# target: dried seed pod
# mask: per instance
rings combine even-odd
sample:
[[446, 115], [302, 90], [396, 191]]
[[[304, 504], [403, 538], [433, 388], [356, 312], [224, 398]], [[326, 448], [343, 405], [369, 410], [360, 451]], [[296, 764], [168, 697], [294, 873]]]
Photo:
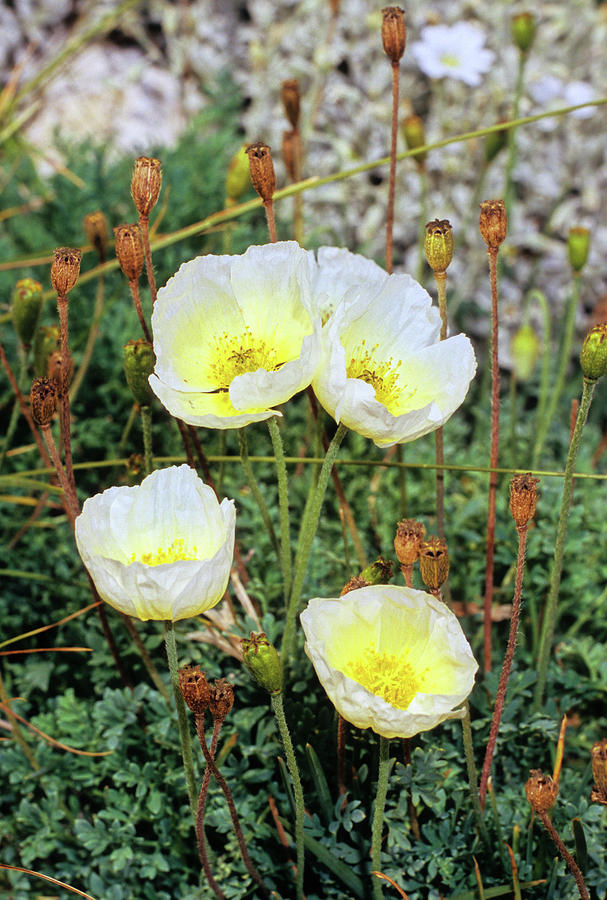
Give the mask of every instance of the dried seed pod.
[[249, 638], [242, 639], [241, 644], [243, 655], [243, 662], [245, 666], [260, 686], [270, 693], [279, 693], [282, 689], [282, 667], [279, 654], [275, 648], [270, 642], [264, 632], [257, 633], [251, 632]]
[[480, 204], [480, 221], [479, 225], [482, 236], [489, 249], [497, 249], [505, 239], [507, 232], [507, 215], [504, 200], [498, 198], [497, 200], [485, 201]]
[[420, 573], [423, 581], [430, 591], [438, 591], [449, 575], [449, 558], [447, 545], [444, 539], [437, 537], [432, 537], [421, 544], [419, 557]]
[[211, 689], [204, 673], [198, 665], [191, 665], [179, 669], [178, 674], [179, 689], [189, 709], [196, 715], [202, 715], [209, 706]]
[[537, 491], [537, 486], [539, 479], [532, 477], [530, 473], [514, 476], [511, 482], [510, 487], [510, 510], [517, 528], [526, 527], [535, 514], [538, 494]]
[[558, 784], [549, 776], [542, 773], [541, 770], [532, 770], [530, 776], [525, 785], [525, 791], [529, 802], [534, 811], [539, 812], [546, 812], [554, 806], [558, 795]]
[[43, 289], [40, 283], [31, 278], [20, 279], [16, 284], [12, 294], [11, 313], [16, 332], [23, 345], [29, 347], [38, 323], [43, 303]]
[[140, 216], [147, 218], [155, 205], [158, 199], [162, 184], [162, 172], [160, 160], [156, 158], [140, 157], [135, 160], [131, 184], [131, 195]]
[[225, 719], [232, 707], [234, 702], [234, 690], [232, 684], [228, 682], [224, 677], [214, 682], [210, 689], [210, 694], [209, 709], [214, 718]]
[[343, 596], [348, 593], [352, 591], [360, 588], [369, 586], [369, 582], [360, 574], [349, 579], [349, 581], [345, 584], [340, 593], [340, 596]]
[[607, 374], [607, 323], [602, 323], [591, 328], [586, 337], [583, 344], [580, 357], [581, 368], [586, 379], [593, 381]]
[[276, 178], [273, 163], [269, 146], [261, 141], [248, 145], [246, 152], [249, 158], [250, 174], [252, 183], [255, 190], [264, 202], [270, 202], [276, 188]]
[[138, 281], [143, 269], [144, 259], [144, 253], [140, 230], [137, 224], [122, 224], [113, 229], [115, 237], [115, 252], [122, 271], [129, 282]]
[[454, 245], [452, 227], [449, 221], [435, 219], [425, 225], [426, 230], [424, 248], [426, 259], [431, 269], [437, 273], [444, 273], [453, 259]]
[[59, 298], [66, 297], [67, 293], [73, 288], [76, 283], [79, 276], [82, 252], [78, 249], [65, 247], [54, 250], [54, 260], [51, 267], [51, 283]]
[[[63, 358], [60, 350], [57, 350], [48, 355], [47, 362], [47, 377], [56, 382], [59, 398], [61, 398], [62, 386], [63, 380], [62, 376], [63, 366]], [[66, 387], [70, 384], [73, 376], [74, 366], [73, 359], [68, 350], [66, 382]]]
[[413, 519], [403, 519], [398, 523], [396, 534], [394, 540], [394, 546], [397, 557], [401, 565], [409, 566], [413, 565], [418, 558], [420, 553], [420, 549], [425, 535], [425, 528], [424, 524]]
[[296, 79], [287, 79], [282, 82], [281, 91], [281, 97], [286, 117], [293, 129], [297, 129], [299, 123], [300, 111], [300, 92], [299, 81]]
[[591, 800], [603, 805], [607, 805], [607, 739], [605, 738], [594, 744], [591, 751], [592, 759], [592, 769], [595, 782], [595, 786], [591, 796]]
[[388, 6], [382, 9], [382, 22], [381, 31], [383, 46], [385, 52], [391, 61], [392, 65], [398, 65], [399, 61], [404, 54], [406, 42], [406, 29], [403, 9], [399, 7]]
[[98, 211], [87, 214], [84, 218], [84, 226], [85, 232], [90, 243], [97, 251], [101, 262], [105, 262], [108, 238], [108, 227], [107, 220], [103, 212]]
[[298, 177], [298, 166], [301, 150], [301, 139], [298, 131], [292, 130], [283, 132], [282, 151], [282, 156], [290, 181], [295, 182]]
[[30, 405], [32, 417], [37, 425], [41, 427], [47, 426], [52, 419], [56, 409], [57, 399], [57, 383], [52, 379], [43, 377], [35, 380], [32, 384], [30, 394]]

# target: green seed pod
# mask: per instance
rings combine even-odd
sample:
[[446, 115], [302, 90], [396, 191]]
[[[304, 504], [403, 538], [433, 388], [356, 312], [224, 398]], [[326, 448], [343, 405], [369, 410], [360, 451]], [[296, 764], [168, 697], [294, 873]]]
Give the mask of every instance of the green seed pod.
[[451, 223], [447, 220], [441, 220], [435, 219], [425, 225], [426, 230], [424, 248], [426, 259], [431, 269], [437, 273], [444, 273], [453, 259], [454, 243]]
[[580, 273], [586, 263], [588, 257], [590, 246], [590, 233], [588, 229], [581, 227], [573, 227], [568, 231], [567, 245], [569, 262], [574, 272]]
[[393, 567], [391, 562], [381, 557], [380, 557], [361, 571], [361, 577], [366, 581], [368, 585], [387, 584], [393, 576]]
[[36, 331], [33, 344], [34, 370], [35, 374], [38, 378], [47, 376], [49, 357], [60, 349], [60, 329], [58, 325], [52, 325], [48, 326], [42, 326]]
[[38, 323], [43, 302], [43, 291], [40, 283], [30, 278], [26, 278], [18, 281], [13, 292], [11, 309], [14, 326], [21, 341], [26, 347], [30, 345]]
[[534, 15], [529, 12], [523, 12], [512, 17], [511, 30], [512, 38], [514, 43], [522, 53], [526, 53], [532, 45], [536, 34], [536, 23]]
[[270, 693], [279, 693], [282, 689], [282, 668], [279, 654], [263, 632], [257, 633], [251, 632], [250, 637], [242, 640], [243, 662], [245, 666], [260, 686]]
[[226, 197], [233, 201], [237, 201], [247, 190], [251, 184], [249, 160], [246, 151], [246, 145], [243, 145], [233, 157], [230, 163], [226, 177], [225, 188]]
[[151, 344], [143, 339], [129, 341], [124, 347], [124, 367], [127, 383], [136, 402], [141, 406], [149, 406], [154, 396], [147, 380], [153, 371], [155, 363], [155, 355]]
[[530, 378], [539, 356], [540, 352], [540, 341], [536, 333], [530, 325], [522, 325], [512, 337], [511, 346], [511, 350], [514, 374], [518, 380], [525, 381]]
[[603, 323], [595, 326], [589, 331], [584, 341], [581, 352], [580, 359], [582, 370], [585, 378], [593, 381], [598, 379], [607, 374], [607, 324]]

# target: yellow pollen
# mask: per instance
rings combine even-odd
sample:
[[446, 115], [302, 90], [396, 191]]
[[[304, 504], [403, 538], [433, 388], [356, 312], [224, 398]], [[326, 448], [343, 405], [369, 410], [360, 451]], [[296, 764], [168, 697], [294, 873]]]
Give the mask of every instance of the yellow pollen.
[[344, 674], [364, 687], [371, 693], [382, 698], [393, 707], [400, 709], [407, 709], [421, 688], [421, 682], [425, 672], [418, 672], [403, 658], [390, 653], [377, 652], [372, 644], [364, 650], [355, 660], [349, 660], [342, 669]]
[[195, 546], [190, 549], [185, 548], [184, 538], [177, 538], [166, 548], [159, 547], [156, 551], [147, 552], [139, 555], [132, 553], [128, 560], [128, 564], [139, 561], [149, 566], [155, 566], [185, 560], [192, 560], [197, 558], [197, 549]]
[[346, 367], [347, 378], [356, 378], [364, 381], [374, 388], [376, 400], [381, 403], [390, 411], [397, 405], [401, 405], [403, 400], [412, 398], [416, 392], [416, 388], [404, 397], [402, 388], [399, 382], [399, 368], [402, 364], [402, 360], [398, 360], [396, 364], [391, 356], [388, 360], [375, 361], [374, 355], [378, 348], [378, 343], [368, 349], [364, 339], [360, 346], [354, 351], [350, 360]]
[[209, 367], [216, 382], [218, 390], [227, 390], [235, 377], [248, 372], [254, 372], [261, 368], [271, 372], [277, 370], [285, 361], [278, 358], [278, 350], [253, 334], [247, 326], [241, 335], [230, 334], [226, 332], [214, 338], [215, 347]]

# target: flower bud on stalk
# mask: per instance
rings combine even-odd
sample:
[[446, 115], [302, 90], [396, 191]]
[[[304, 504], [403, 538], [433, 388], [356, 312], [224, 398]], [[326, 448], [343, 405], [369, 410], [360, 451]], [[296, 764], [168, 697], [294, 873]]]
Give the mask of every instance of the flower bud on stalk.
[[210, 688], [209, 710], [214, 718], [219, 719], [223, 721], [229, 713], [234, 703], [234, 690], [232, 684], [228, 682], [225, 678], [216, 680]]
[[584, 341], [581, 352], [580, 359], [582, 369], [585, 379], [590, 381], [594, 381], [607, 374], [607, 324], [603, 323], [595, 326], [589, 331]]
[[542, 773], [541, 770], [532, 770], [530, 776], [525, 785], [525, 790], [528, 801], [535, 812], [544, 813], [553, 807], [556, 801], [558, 794], [558, 785], [551, 777]]
[[241, 643], [243, 654], [243, 663], [258, 684], [270, 694], [281, 692], [283, 682], [281, 661], [277, 651], [263, 632], [257, 633], [251, 632], [249, 638], [243, 639]]
[[378, 559], [364, 568], [359, 575], [366, 580], [368, 585], [388, 584], [393, 574], [393, 564], [389, 561], [380, 556]]
[[427, 223], [424, 248], [426, 259], [431, 269], [436, 273], [444, 273], [453, 259], [454, 245], [452, 227], [449, 221], [436, 219]]
[[26, 278], [18, 281], [12, 294], [11, 313], [15, 329], [20, 340], [25, 347], [29, 347], [38, 323], [43, 303], [43, 291], [40, 283], [31, 278]]
[[296, 79], [287, 79], [282, 82], [281, 91], [281, 97], [286, 117], [293, 129], [297, 130], [299, 124], [300, 112], [300, 92], [299, 81]]
[[592, 769], [595, 782], [595, 786], [590, 797], [592, 801], [603, 805], [607, 805], [607, 740], [605, 738], [594, 744], [591, 751], [592, 757]]
[[40, 427], [45, 427], [49, 425], [55, 412], [57, 403], [57, 383], [52, 379], [43, 377], [35, 380], [32, 384], [30, 394], [30, 405], [32, 417], [35, 423]]
[[[408, 149], [411, 150], [424, 146], [426, 142], [425, 130], [423, 121], [418, 115], [412, 114], [404, 118], [402, 124], [402, 133]], [[421, 153], [414, 157], [416, 163], [420, 169], [423, 168], [425, 161], [427, 157], [427, 153]]]
[[139, 157], [135, 161], [131, 184], [131, 192], [134, 203], [140, 216], [147, 218], [157, 202], [162, 184], [162, 178], [161, 161], [156, 158]]
[[150, 405], [154, 396], [149, 385], [148, 380], [154, 369], [155, 363], [155, 355], [151, 344], [143, 339], [129, 341], [124, 347], [124, 367], [127, 384], [136, 402], [141, 406]]
[[87, 214], [84, 218], [84, 227], [87, 238], [98, 254], [100, 262], [104, 262], [106, 257], [107, 244], [108, 240], [108, 229], [107, 220], [103, 212], [97, 211]]
[[510, 487], [510, 510], [517, 528], [521, 528], [526, 527], [533, 518], [535, 514], [538, 495], [537, 490], [537, 486], [539, 479], [532, 477], [530, 473], [515, 476], [512, 481]]
[[138, 280], [143, 270], [144, 256], [141, 234], [137, 224], [122, 224], [113, 229], [115, 237], [115, 252], [122, 271], [129, 282]]
[[251, 183], [249, 163], [245, 145], [244, 144], [232, 158], [229, 165], [225, 183], [225, 193], [228, 201], [228, 205], [236, 203], [249, 187]]
[[533, 43], [536, 32], [536, 23], [534, 15], [529, 12], [523, 12], [513, 16], [511, 23], [511, 31], [513, 42], [522, 53], [526, 53], [530, 48]]
[[527, 324], [520, 327], [515, 333], [512, 338], [511, 345], [511, 351], [513, 366], [513, 371], [516, 378], [522, 381], [528, 380], [531, 376], [540, 353], [540, 341], [536, 333], [532, 327]]
[[203, 715], [209, 705], [211, 692], [211, 688], [199, 665], [193, 665], [180, 668], [178, 672], [178, 678], [179, 688], [185, 702], [189, 708], [196, 716]]
[[500, 199], [497, 200], [485, 201], [480, 204], [480, 221], [479, 225], [482, 236], [490, 251], [498, 249], [505, 239], [507, 232], [507, 215], [504, 200]]
[[37, 377], [42, 377], [48, 375], [48, 361], [51, 354], [59, 349], [60, 345], [60, 329], [58, 325], [52, 325], [48, 326], [41, 326], [35, 334], [33, 345], [34, 371]]
[[389, 6], [382, 9], [382, 23], [381, 32], [384, 51], [391, 61], [392, 65], [396, 67], [404, 53], [406, 44], [406, 29], [403, 9], [399, 7], [393, 7]]
[[75, 285], [79, 277], [81, 258], [81, 250], [64, 247], [54, 250], [54, 260], [51, 266], [51, 282], [53, 287], [59, 298], [65, 298]]
[[276, 178], [269, 145], [259, 141], [250, 145], [246, 151], [249, 161], [251, 180], [254, 188], [264, 203], [270, 203], [276, 188]]
[[589, 254], [590, 244], [590, 234], [589, 230], [583, 227], [574, 227], [569, 230], [567, 241], [568, 256], [570, 264], [574, 273], [579, 274], [585, 266]]

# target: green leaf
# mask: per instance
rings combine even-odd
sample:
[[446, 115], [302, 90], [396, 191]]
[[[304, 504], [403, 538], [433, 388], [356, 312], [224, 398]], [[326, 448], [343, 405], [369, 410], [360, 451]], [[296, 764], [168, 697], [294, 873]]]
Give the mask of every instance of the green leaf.
[[328, 785], [321, 765], [317, 755], [311, 744], [307, 743], [305, 747], [308, 762], [316, 790], [316, 795], [318, 799], [323, 816], [327, 824], [331, 821], [333, 813], [333, 805]]
[[576, 850], [576, 861], [583, 875], [585, 875], [588, 867], [588, 857], [586, 840], [582, 821], [576, 816], [572, 821], [572, 826]]

